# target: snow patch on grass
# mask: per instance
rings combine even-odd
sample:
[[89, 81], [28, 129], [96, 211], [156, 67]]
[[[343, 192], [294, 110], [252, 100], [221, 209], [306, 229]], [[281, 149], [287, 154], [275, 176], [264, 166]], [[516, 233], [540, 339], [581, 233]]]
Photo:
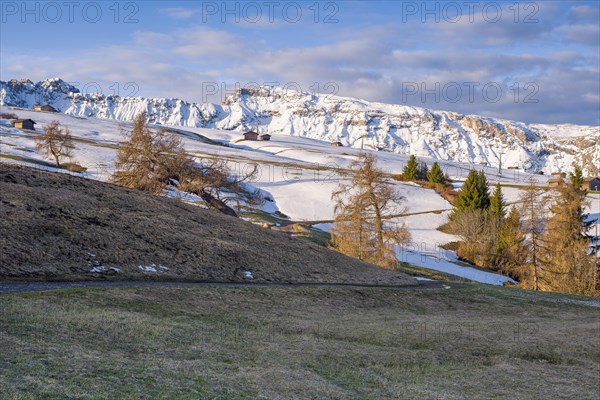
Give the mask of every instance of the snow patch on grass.
[[408, 250], [398, 251], [397, 258], [401, 261], [406, 262], [413, 265], [438, 271], [486, 284], [502, 286], [506, 282], [516, 283], [513, 279], [496, 273], [483, 271], [476, 268], [461, 266], [454, 263], [447, 259], [435, 257], [422, 253]]
[[316, 224], [312, 225], [313, 228], [318, 229], [324, 232], [330, 232], [333, 226], [333, 223], [318, 223], [320, 224]]
[[160, 272], [164, 272], [169, 270], [169, 268], [161, 264], [155, 265], [157, 264], [153, 263], [150, 265], [139, 265], [138, 268], [139, 269], [145, 272], [154, 273]]

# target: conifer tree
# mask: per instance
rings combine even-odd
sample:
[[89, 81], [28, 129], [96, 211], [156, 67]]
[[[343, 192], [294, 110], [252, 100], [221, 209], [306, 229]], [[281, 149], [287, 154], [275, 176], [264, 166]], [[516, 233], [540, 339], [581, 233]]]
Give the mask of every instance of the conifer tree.
[[353, 198], [353, 201], [345, 202], [338, 200], [335, 209], [335, 219], [331, 234], [333, 247], [338, 251], [346, 255], [362, 260], [371, 260], [377, 246], [375, 236], [371, 233], [375, 231], [375, 226], [372, 220], [363, 219], [363, 213], [364, 205], [360, 203], [358, 198]]
[[117, 153], [115, 164], [116, 170], [112, 178], [113, 182], [119, 185], [158, 194], [169, 185], [170, 179], [180, 180], [183, 175], [189, 173], [193, 168], [193, 160], [185, 151], [180, 139], [171, 133], [162, 130], [154, 131], [146, 124], [146, 113], [141, 113], [134, 118], [132, 132], [123, 132], [128, 140], [123, 144]]
[[490, 199], [490, 203], [489, 210], [490, 214], [497, 216], [503, 219], [506, 217], [506, 202], [505, 202], [500, 183], [497, 183], [493, 193]]
[[525, 262], [527, 253], [527, 249], [525, 245], [525, 236], [521, 228], [521, 216], [517, 208], [514, 205], [510, 210], [500, 229], [498, 250], [500, 257], [501, 270], [515, 279], [521, 281], [524, 273], [521, 267]]
[[252, 179], [256, 173], [256, 168], [252, 171], [236, 176], [232, 174], [227, 165], [226, 161], [216, 159], [203, 164], [196, 164], [193, 158], [187, 154], [180, 139], [174, 133], [164, 130], [153, 131], [146, 122], [146, 113], [141, 113], [134, 118], [132, 131], [124, 133], [127, 139], [118, 151], [115, 163], [116, 170], [110, 181], [119, 185], [158, 194], [163, 192], [169, 185], [175, 186], [184, 192], [193, 193], [201, 197], [208, 206], [228, 215], [237, 216], [235, 212], [226, 202], [233, 200], [239, 200], [248, 203], [259, 203], [261, 199], [258, 191], [250, 189], [245, 185], [245, 181]]
[[483, 172], [479, 172], [475, 170], [471, 170], [468, 176], [459, 192], [454, 204], [455, 208], [451, 214], [451, 218], [461, 211], [478, 209], [485, 210], [489, 207], [490, 203], [487, 180]]
[[542, 235], [544, 228], [544, 221], [545, 213], [543, 191], [535, 185], [535, 180], [531, 178], [528, 185], [521, 193], [519, 211], [523, 219], [523, 232], [526, 238], [524, 243], [527, 247], [527, 256], [523, 264], [523, 279], [520, 284], [526, 288], [537, 290], [541, 290], [541, 276], [543, 275], [542, 264]]
[[403, 170], [402, 177], [406, 180], [414, 180], [417, 178], [419, 167], [418, 163], [415, 156], [411, 155], [406, 165]]
[[569, 176], [570, 183], [577, 189], [580, 189], [583, 183], [583, 176], [581, 168], [577, 164], [574, 168], [573, 172], [570, 173]]
[[332, 232], [332, 241], [335, 248], [341, 252], [354, 257], [383, 266], [388, 266], [397, 261], [393, 246], [401, 245], [410, 239], [410, 233], [404, 224], [393, 224], [389, 221], [396, 215], [405, 210], [400, 207], [405, 198], [395, 191], [394, 186], [385, 180], [385, 173], [376, 167], [376, 158], [370, 154], [362, 154], [359, 159], [350, 164], [353, 174], [349, 183], [343, 183], [332, 193], [332, 198], [335, 202], [335, 220]]
[[445, 178], [443, 173], [442, 170], [437, 162], [434, 162], [431, 169], [427, 175], [427, 179], [432, 183], [434, 184], [438, 183], [441, 184], [445, 183]]
[[477, 172], [476, 181], [476, 187], [479, 194], [479, 198], [481, 199], [480, 208], [484, 210], [488, 209], [490, 204], [489, 188], [487, 179], [482, 169], [482, 171]]
[[566, 183], [561, 180], [554, 191], [554, 198], [549, 208], [550, 214], [543, 237], [544, 247], [544, 265], [545, 273], [542, 282], [542, 290], [546, 290], [584, 294], [594, 294], [597, 278], [597, 268], [594, 258], [590, 253], [590, 245], [591, 239], [587, 234], [591, 226], [591, 222], [587, 222], [584, 208], [586, 204], [585, 191], [580, 191], [573, 183]]

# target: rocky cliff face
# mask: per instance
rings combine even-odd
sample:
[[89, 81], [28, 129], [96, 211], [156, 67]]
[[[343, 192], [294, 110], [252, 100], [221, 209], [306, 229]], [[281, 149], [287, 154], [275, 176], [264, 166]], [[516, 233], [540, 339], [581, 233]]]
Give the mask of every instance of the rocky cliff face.
[[531, 124], [399, 105], [391, 105], [329, 95], [318, 96], [270, 87], [263, 87], [251, 90], [242, 89], [227, 98], [221, 105], [192, 103], [177, 99], [107, 96], [81, 93], [76, 89], [58, 78], [35, 83], [28, 80], [0, 82], [0, 104], [31, 108], [37, 104], [51, 104], [64, 114], [120, 120], [131, 120], [139, 112], [147, 112], [150, 123], [243, 131], [258, 126], [262, 132], [300, 136], [327, 141], [340, 141], [347, 146], [373, 148], [449, 161], [497, 166], [500, 162], [504, 168], [512, 167], [530, 171], [570, 171], [576, 163], [583, 165], [587, 175], [600, 175], [600, 128], [588, 126]]

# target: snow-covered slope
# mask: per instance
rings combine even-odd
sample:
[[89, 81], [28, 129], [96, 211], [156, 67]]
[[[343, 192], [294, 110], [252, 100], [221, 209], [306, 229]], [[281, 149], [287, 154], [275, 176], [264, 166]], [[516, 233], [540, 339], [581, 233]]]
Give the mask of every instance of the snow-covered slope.
[[227, 98], [222, 105], [192, 103], [177, 99], [157, 99], [83, 94], [58, 78], [35, 83], [28, 80], [0, 82], [0, 105], [10, 105], [28, 108], [38, 104], [50, 104], [63, 113], [76, 116], [103, 118], [128, 121], [141, 112], [147, 112], [149, 121], [156, 124], [241, 131], [258, 128], [263, 132], [304, 137], [325, 141], [340, 141], [346, 146], [384, 149], [400, 154], [413, 154], [434, 159], [472, 164], [516, 168], [530, 172], [541, 170], [547, 173], [561, 171], [569, 172], [575, 164], [583, 165], [586, 175], [600, 175], [600, 128], [591, 126], [529, 124], [517, 122], [399, 105], [391, 105], [329, 95], [319, 96], [271, 87], [263, 87], [253, 90], [242, 89]]
[[[348, 177], [340, 173], [361, 153], [360, 149], [333, 147], [326, 142], [284, 134], [274, 134], [271, 141], [239, 141], [240, 135], [238, 131], [201, 128], [170, 128], [179, 133], [186, 150], [199, 161], [206, 158], [226, 159], [233, 171], [248, 171], [257, 166], [258, 174], [249, 184], [262, 190], [268, 200], [262, 207], [263, 211], [276, 215], [286, 214], [293, 221], [298, 221], [327, 230], [334, 216], [331, 194]], [[439, 247], [458, 238], [435, 229], [447, 221], [451, 205], [435, 192], [410, 183], [389, 180], [405, 198], [408, 215], [396, 221], [407, 223], [413, 239], [406, 247], [399, 250], [398, 258], [428, 268], [435, 269], [487, 283], [500, 284], [508, 278], [493, 273], [476, 270], [456, 264], [456, 254]], [[69, 161], [85, 167], [86, 171], [78, 175], [105, 181], [113, 174], [116, 151], [124, 137], [120, 129], [131, 130], [131, 123], [112, 120], [58, 114], [14, 107], [0, 106], [0, 113], [14, 113], [20, 118], [31, 118], [37, 122], [36, 132], [41, 132], [44, 126], [56, 119], [71, 131], [75, 139], [73, 156]], [[0, 118], [0, 161], [16, 162], [44, 169], [57, 170], [45, 161], [44, 156], [35, 146], [35, 132], [13, 128], [9, 119]], [[531, 177], [540, 185], [546, 185], [551, 176], [531, 174], [505, 169], [498, 173], [496, 168], [479, 166], [484, 171], [491, 183], [502, 182], [508, 202], [518, 201], [520, 186], [526, 184]], [[377, 150], [374, 154], [380, 167], [389, 173], [399, 173], [409, 156]], [[467, 176], [472, 165], [443, 161], [439, 163], [458, 188]], [[600, 195], [592, 194], [586, 211], [598, 224], [600, 213]], [[419, 157], [430, 166], [435, 159], [428, 157]], [[172, 192], [168, 194], [181, 197], [181, 193]], [[194, 200], [184, 195], [186, 200]]]

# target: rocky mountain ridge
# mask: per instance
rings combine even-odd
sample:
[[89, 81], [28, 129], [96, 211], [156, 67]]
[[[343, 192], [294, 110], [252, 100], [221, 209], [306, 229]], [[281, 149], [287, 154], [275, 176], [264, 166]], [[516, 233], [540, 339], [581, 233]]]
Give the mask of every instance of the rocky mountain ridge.
[[0, 81], [0, 104], [28, 108], [41, 104], [50, 104], [61, 112], [70, 115], [128, 121], [141, 112], [147, 112], [149, 122], [156, 124], [242, 131], [253, 129], [271, 133], [306, 137], [326, 141], [340, 141], [346, 146], [369, 148], [463, 163], [521, 169], [529, 172], [540, 171], [547, 173], [571, 170], [576, 163], [582, 165], [587, 175], [600, 175], [600, 127], [594, 126], [528, 124], [520, 122], [413, 107], [372, 102], [330, 95], [317, 95], [287, 90], [279, 87], [262, 87], [251, 89], [241, 89], [226, 98], [222, 104], [188, 102], [178, 99], [108, 96], [97, 94], [83, 94], [75, 87], [59, 79], [50, 79], [36, 83], [28, 80]]

